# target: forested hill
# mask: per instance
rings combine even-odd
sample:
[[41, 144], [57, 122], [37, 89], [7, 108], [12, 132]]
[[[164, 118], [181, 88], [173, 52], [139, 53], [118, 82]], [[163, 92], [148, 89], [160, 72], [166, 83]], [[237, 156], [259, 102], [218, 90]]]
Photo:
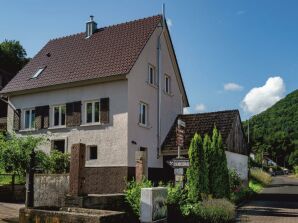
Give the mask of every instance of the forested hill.
[[[283, 99], [278, 102], [270, 108], [263, 112], [255, 116], [250, 119], [250, 142], [252, 150], [259, 158], [262, 151], [267, 152], [269, 157], [276, 161], [281, 165], [283, 165], [285, 160], [287, 165], [291, 152], [290, 164], [294, 157], [294, 151], [298, 156], [298, 90], [296, 90], [289, 94]], [[244, 121], [244, 128], [247, 132], [247, 127], [248, 121]]]

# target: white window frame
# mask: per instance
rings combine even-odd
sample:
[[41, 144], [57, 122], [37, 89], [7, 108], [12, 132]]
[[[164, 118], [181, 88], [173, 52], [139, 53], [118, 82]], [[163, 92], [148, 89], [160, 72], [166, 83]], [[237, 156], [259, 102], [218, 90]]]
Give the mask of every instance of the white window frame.
[[[55, 105], [51, 106], [52, 108], [52, 119], [51, 117], [52, 125], [50, 126], [55, 127], [65, 127], [66, 125], [66, 104], [58, 104], [60, 105]], [[57, 108], [59, 108], [59, 124], [57, 125], [55, 125], [55, 108], [59, 107]], [[64, 125], [60, 124], [62, 123], [62, 107], [65, 107], [65, 121]]]
[[[89, 124], [100, 124], [100, 115], [101, 115], [100, 112], [101, 114], [100, 109], [100, 101], [98, 98], [97, 100], [93, 100], [87, 101], [84, 102], [84, 113], [85, 111], [84, 119], [84, 123], [88, 125]], [[87, 105], [88, 103], [92, 103], [92, 122], [87, 122]], [[95, 103], [98, 102], [99, 104], [99, 115], [98, 119], [99, 121], [97, 122], [95, 122]]]
[[[164, 88], [165, 93], [169, 94], [170, 96], [171, 92], [171, 77], [169, 75], [165, 74], [164, 75], [164, 79], [165, 83]], [[167, 88], [167, 84], [168, 82], [168, 86]]]
[[[23, 109], [23, 129], [26, 130], [35, 130], [36, 119], [35, 118], [37, 117], [34, 117], [34, 126], [32, 129], [32, 111], [35, 111], [35, 115], [36, 113], [36, 112], [35, 108], [26, 108], [28, 109]], [[26, 128], [26, 114], [28, 110], [29, 112], [29, 128]]]
[[34, 75], [33, 74], [31, 78], [33, 79], [37, 79], [35, 78], [39, 77], [39, 75], [43, 72], [46, 67], [40, 67], [36, 72]]
[[[148, 104], [144, 102], [140, 102], [139, 105], [139, 121], [138, 121], [140, 126], [147, 127], [148, 125]], [[142, 117], [143, 113], [142, 115], [143, 107], [141, 110], [141, 106], [144, 106], [145, 108], [145, 123], [142, 123], [143, 118]]]
[[[87, 148], [86, 152], [87, 152], [86, 156], [86, 160], [89, 161], [98, 160], [98, 154], [99, 156], [98, 150], [98, 146], [96, 145], [88, 145]], [[91, 157], [91, 147], [96, 147], [97, 151], [97, 159], [91, 159], [90, 155]]]
[[[151, 64], [149, 64], [148, 67], [148, 84], [152, 85], [156, 85], [156, 71], [155, 67]], [[151, 72], [151, 68], [153, 72], [152, 75], [152, 80], [151, 78], [151, 74], [150, 76]]]

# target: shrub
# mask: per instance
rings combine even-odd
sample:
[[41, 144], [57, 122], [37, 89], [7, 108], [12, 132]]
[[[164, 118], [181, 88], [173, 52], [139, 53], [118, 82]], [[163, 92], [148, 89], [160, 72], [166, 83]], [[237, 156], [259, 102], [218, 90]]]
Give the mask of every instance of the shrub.
[[230, 188], [230, 192], [236, 192], [241, 187], [242, 183], [241, 179], [239, 175], [235, 169], [231, 169], [233, 170], [229, 170], [229, 178]]
[[231, 195], [230, 199], [233, 203], [238, 204], [244, 200], [247, 200], [248, 199], [255, 194], [255, 191], [249, 187], [241, 187], [236, 191], [232, 192]]
[[261, 169], [259, 168], [253, 168], [251, 169], [250, 170], [250, 175], [252, 179], [260, 183], [264, 186], [269, 185], [271, 183], [272, 179], [272, 177], [267, 173]]
[[135, 215], [139, 217], [140, 215], [140, 204], [141, 192], [141, 188], [145, 188], [152, 187], [152, 182], [145, 178], [143, 178], [141, 182], [137, 183], [134, 179], [131, 181], [127, 182], [126, 190], [124, 191], [125, 197], [126, 202], [128, 203], [132, 210]]
[[187, 204], [182, 206], [181, 209], [182, 213], [185, 217], [186, 218], [186, 222], [191, 222], [220, 223], [231, 222], [234, 220], [235, 216], [235, 207], [232, 203], [225, 199], [209, 199], [193, 204]]
[[168, 205], [180, 205], [184, 203], [187, 199], [187, 193], [185, 189], [180, 189], [182, 188], [178, 185], [168, 184], [167, 187], [168, 191], [167, 202]]
[[295, 166], [294, 168], [294, 172], [297, 176], [298, 174], [298, 166]]
[[197, 134], [195, 134], [191, 142], [191, 143], [188, 154], [189, 154], [190, 166], [187, 170], [188, 197], [191, 201], [196, 202], [200, 200], [201, 198], [201, 194], [207, 194], [208, 192], [208, 173], [206, 159], [201, 136]]
[[254, 193], [258, 193], [263, 189], [263, 185], [259, 182], [254, 179], [251, 179], [249, 182], [249, 187]]
[[221, 198], [225, 197], [228, 198], [230, 193], [229, 174], [228, 170], [226, 157], [224, 148], [221, 135], [217, 130], [218, 129], [214, 128], [213, 133], [211, 146], [208, 152], [209, 174], [209, 188], [210, 192], [213, 196], [217, 198]]
[[68, 153], [63, 153], [57, 150], [52, 150], [50, 154], [49, 160], [50, 162], [50, 166], [49, 168], [51, 173], [56, 173], [58, 174], [65, 173], [69, 172], [70, 164], [70, 154]]

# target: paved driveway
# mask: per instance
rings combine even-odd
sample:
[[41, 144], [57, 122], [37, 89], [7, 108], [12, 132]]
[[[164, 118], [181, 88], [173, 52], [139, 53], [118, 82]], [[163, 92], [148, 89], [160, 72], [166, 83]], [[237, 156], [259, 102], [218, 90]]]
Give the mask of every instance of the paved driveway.
[[18, 218], [19, 210], [21, 207], [24, 207], [24, 204], [18, 204], [8, 203], [4, 203], [0, 202], [0, 223], [4, 223], [13, 222], [13, 223], [18, 222]]
[[267, 188], [266, 188], [252, 201], [240, 208], [238, 212], [238, 222], [269, 223], [298, 223], [298, 179], [293, 178], [286, 176], [278, 176], [273, 178], [272, 184]]

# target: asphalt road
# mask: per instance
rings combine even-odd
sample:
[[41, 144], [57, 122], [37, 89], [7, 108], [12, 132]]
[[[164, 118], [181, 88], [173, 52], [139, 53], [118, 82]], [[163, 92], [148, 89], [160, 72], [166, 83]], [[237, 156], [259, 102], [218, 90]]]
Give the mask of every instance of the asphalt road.
[[245, 205], [238, 210], [238, 218], [237, 222], [270, 223], [298, 223], [298, 179], [293, 177], [285, 176], [277, 176], [273, 177], [273, 181], [271, 185], [265, 189], [250, 202]]

